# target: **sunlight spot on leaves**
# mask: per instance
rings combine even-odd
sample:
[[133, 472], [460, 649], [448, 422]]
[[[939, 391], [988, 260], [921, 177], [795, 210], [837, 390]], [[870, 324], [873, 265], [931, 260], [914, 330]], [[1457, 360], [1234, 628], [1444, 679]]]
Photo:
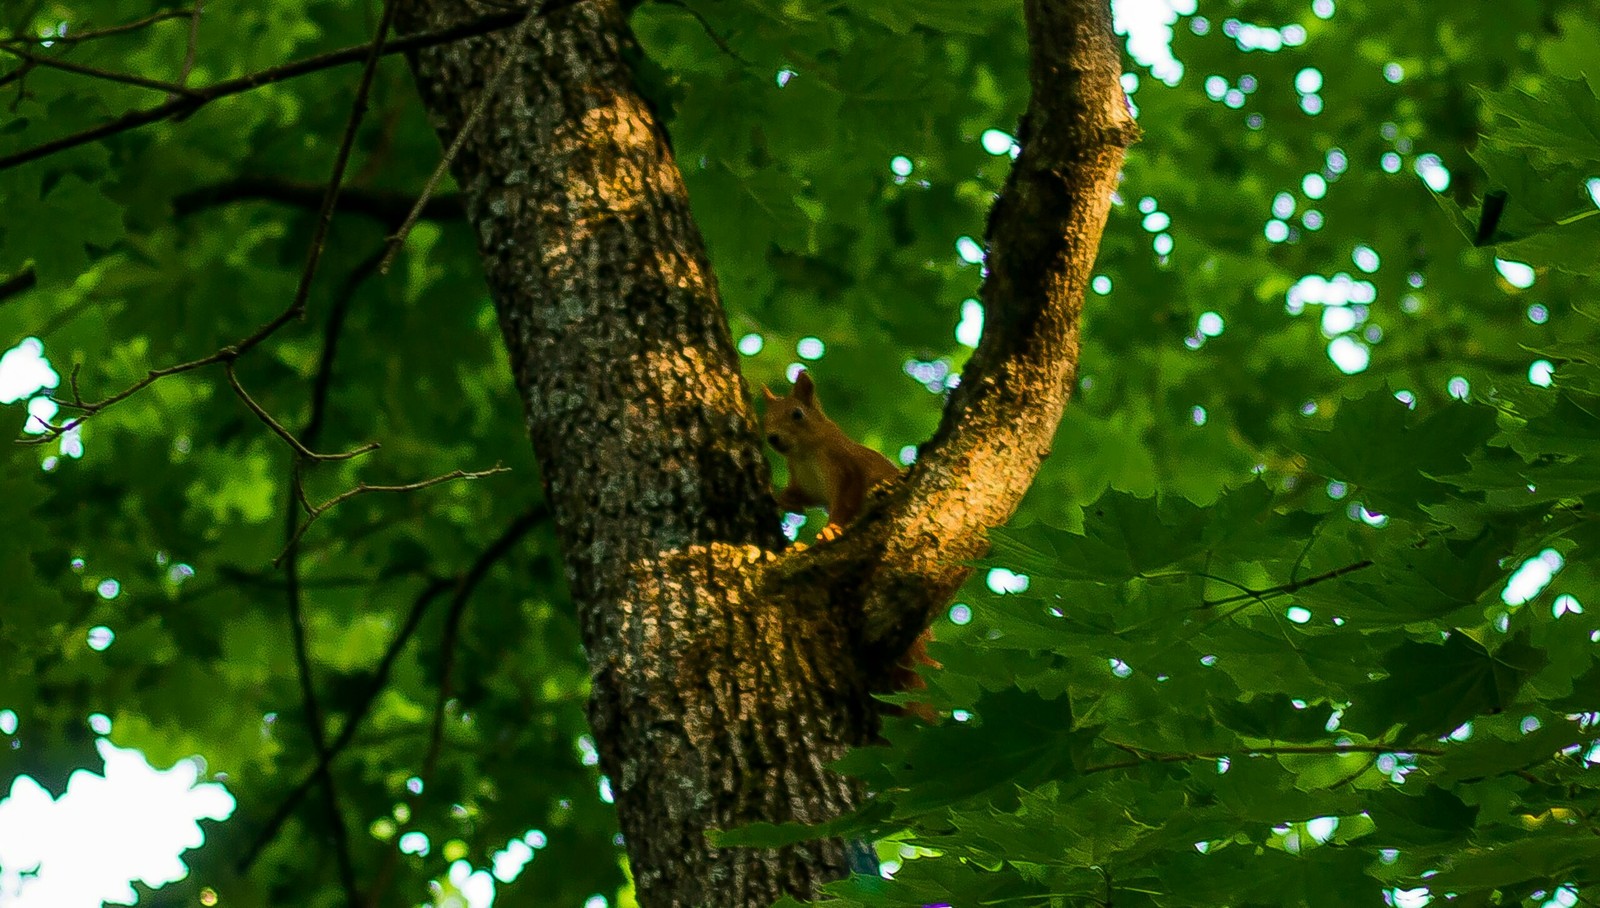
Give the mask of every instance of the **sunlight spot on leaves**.
[[1496, 269], [1507, 282], [1519, 289], [1527, 289], [1534, 284], [1536, 277], [1534, 269], [1527, 264], [1515, 261], [1496, 258], [1495, 263]]
[[997, 594], [1017, 593], [1024, 592], [1029, 588], [1029, 578], [1025, 575], [1019, 574], [1004, 568], [993, 568], [987, 573], [986, 584], [991, 591]]
[[1366, 370], [1370, 362], [1370, 351], [1367, 345], [1347, 336], [1335, 337], [1329, 344], [1327, 352], [1329, 358], [1340, 371], [1348, 375], [1357, 374]]
[[404, 854], [414, 854], [425, 857], [431, 850], [431, 845], [426, 834], [419, 831], [410, 831], [401, 836], [398, 843], [399, 850]]
[[1534, 362], [1530, 365], [1528, 372], [1528, 381], [1535, 386], [1547, 388], [1552, 386], [1555, 367], [1550, 361], [1541, 359]]
[[960, 236], [956, 242], [956, 247], [959, 257], [968, 264], [980, 264], [984, 259], [984, 253], [981, 245], [976, 240], [969, 236]]
[[1442, 193], [1449, 187], [1451, 180], [1451, 175], [1438, 155], [1430, 153], [1419, 156], [1414, 163], [1415, 171], [1429, 188], [1436, 193]]
[[1434, 899], [1426, 887], [1420, 887], [1415, 889], [1405, 890], [1396, 888], [1389, 890], [1385, 893], [1387, 899], [1396, 908], [1422, 908], [1430, 903]]
[[958, 342], [967, 347], [976, 348], [981, 340], [984, 323], [984, 308], [978, 300], [969, 298], [963, 301], [961, 312], [961, 318], [955, 330], [955, 336]]
[[1015, 143], [1014, 138], [1009, 134], [1001, 130], [992, 128], [984, 131], [980, 138], [980, 143], [986, 152], [996, 156], [1009, 154]]
[[1519, 606], [1537, 597], [1565, 565], [1563, 556], [1554, 549], [1546, 548], [1537, 555], [1526, 560], [1511, 576], [1501, 594], [1502, 601], [1509, 606]]
[[60, 377], [43, 354], [43, 342], [35, 337], [25, 337], [15, 346], [0, 356], [0, 404], [10, 404], [44, 390], [59, 387]]

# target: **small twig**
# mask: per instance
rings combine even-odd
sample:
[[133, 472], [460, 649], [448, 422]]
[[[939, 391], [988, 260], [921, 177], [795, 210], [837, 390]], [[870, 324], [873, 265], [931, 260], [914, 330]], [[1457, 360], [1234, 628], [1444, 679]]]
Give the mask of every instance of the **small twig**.
[[[361, 902], [346, 829], [329, 763], [331, 756], [316, 697], [300, 593], [296, 544], [307, 527], [321, 512], [313, 512], [303, 524], [294, 504], [307, 505], [301, 477], [301, 463], [307, 459], [319, 459], [251, 399], [237, 379], [230, 359], [225, 366], [231, 386], [245, 403], [296, 450], [297, 456], [291, 468], [290, 501], [285, 513], [286, 546], [278, 561], [284, 562], [293, 645], [313, 745], [320, 768], [319, 774], [334, 835], [339, 871], [349, 908], [358, 908]], [[383, 11], [369, 47], [328, 183], [321, 203], [302, 274], [293, 299], [281, 317], [294, 318], [303, 314], [324, 246], [356, 136], [368, 106], [368, 97], [394, 16], [396, 0], [384, 0]]]
[[1479, 221], [1473, 243], [1476, 248], [1491, 244], [1505, 210], [1509, 194], [1504, 190], [1495, 190], [1486, 194], [1483, 201]]
[[1313, 528], [1306, 543], [1297, 557], [1291, 569], [1289, 576], [1290, 582], [1298, 582], [1300, 570], [1324, 528], [1329, 524], [1325, 521], [1317, 523]]
[[[330, 68], [364, 60], [370, 51], [370, 43], [364, 43], [262, 70], [195, 90], [191, 94], [148, 108], [129, 112], [107, 122], [0, 157], [0, 171], [179, 115], [186, 115], [213, 101]], [[436, 46], [502, 29], [520, 22], [526, 14], [518, 11], [511, 13], [495, 13], [445, 28], [404, 36], [388, 42], [383, 51], [384, 56]], [[584, 1], [579, 0], [549, 0], [539, 11], [543, 15]]]
[[[328, 765], [330, 751], [323, 723], [324, 719], [316, 693], [305, 625], [297, 562], [291, 550], [285, 576], [291, 639], [307, 724], [314, 750], [318, 758], [319, 771], [314, 774], [324, 793], [324, 803], [333, 837], [341, 879], [349, 905], [354, 908], [359, 904], [359, 892], [356, 882], [347, 826], [339, 802], [338, 788]], [[290, 508], [285, 532], [293, 532], [296, 525], [296, 514]]]
[[513, 34], [505, 43], [504, 58], [479, 96], [445, 152], [425, 183], [421, 193], [398, 228], [387, 240], [384, 254], [379, 265], [379, 272], [387, 276], [395, 257], [424, 211], [429, 201], [452, 163], [499, 91], [514, 62], [520, 58], [520, 47], [536, 14], [543, 11], [542, 7], [529, 9]]
[[245, 338], [198, 359], [159, 369], [149, 370], [145, 376], [122, 390], [98, 401], [88, 402], [83, 401], [74, 384], [74, 401], [55, 401], [81, 411], [81, 415], [60, 426], [50, 426], [45, 434], [34, 438], [19, 440], [18, 444], [40, 444], [48, 442], [77, 427], [93, 415], [127, 399], [160, 379], [218, 363], [230, 362], [261, 343], [295, 317], [292, 309], [286, 309]]
[[1084, 775], [1120, 769], [1133, 768], [1152, 763], [1168, 763], [1198, 761], [1213, 761], [1240, 756], [1333, 755], [1406, 753], [1440, 757], [1445, 751], [1435, 748], [1398, 747], [1393, 745], [1371, 745], [1349, 744], [1345, 745], [1296, 745], [1261, 747], [1243, 747], [1230, 751], [1167, 754], [1143, 753], [1136, 759], [1089, 766], [1082, 771]]
[[393, 21], [396, 0], [385, 0], [382, 13], [359, 80], [352, 107], [314, 227], [305, 265], [290, 308], [297, 316], [303, 313], [325, 244], [344, 177], [361, 121], [366, 113], [371, 86]]
[[[299, 182], [263, 176], [250, 175], [192, 189], [173, 197], [172, 206], [175, 216], [185, 217], [209, 208], [238, 201], [260, 201], [277, 203], [313, 210], [318, 209], [325, 186], [321, 183]], [[393, 224], [402, 221], [410, 209], [413, 197], [406, 193], [348, 186], [340, 192], [340, 214], [360, 214]], [[457, 193], [433, 197], [424, 208], [423, 217], [438, 220], [460, 220], [465, 216], [461, 198]]]
[[459, 479], [473, 480], [500, 473], [509, 472], [510, 468], [498, 464], [492, 468], [480, 471], [467, 471], [459, 469], [414, 483], [399, 485], [374, 485], [363, 482], [310, 509], [307, 519], [297, 527], [285, 549], [273, 562], [274, 566], [281, 564], [299, 540], [314, 522], [330, 509], [358, 495], [371, 492], [407, 492], [420, 490], [438, 484]]
[[[189, 89], [187, 87], [195, 64], [199, 37], [199, 29], [204, 0], [196, 0], [191, 12], [185, 53], [177, 83], [186, 93]], [[178, 94], [173, 94], [168, 97], [169, 102], [177, 98]]]
[[329, 311], [323, 334], [323, 345], [312, 387], [310, 414], [301, 435], [308, 443], [314, 443], [319, 436], [324, 423], [327, 402], [332, 386], [333, 367], [342, 335], [344, 322], [355, 296], [361, 287], [375, 272], [382, 250], [380, 249], [356, 266], [346, 277]]
[[193, 13], [188, 9], [176, 9], [159, 12], [141, 19], [118, 25], [68, 35], [45, 37], [14, 35], [0, 39], [0, 43], [40, 45], [46, 44], [55, 45], [73, 44], [134, 31], [162, 21], [190, 17]]
[[1264, 601], [1268, 598], [1290, 594], [1307, 587], [1332, 580], [1357, 571], [1373, 566], [1374, 562], [1368, 558], [1364, 560], [1315, 576], [1262, 590], [1251, 590], [1239, 595], [1216, 600], [1209, 600], [1202, 603], [1201, 608], [1210, 608], [1245, 600]]
[[[341, 881], [351, 908], [358, 904], [359, 894], [356, 884], [348, 832], [340, 806], [337, 786], [325, 759], [329, 753], [323, 715], [316, 692], [313, 670], [310, 659], [297, 559], [292, 549], [285, 551], [289, 561], [284, 572], [287, 607], [292, 646], [308, 731], [321, 768], [314, 776], [324, 792], [324, 804], [334, 841]], [[297, 517], [291, 505], [286, 514], [285, 534], [292, 534], [297, 526]], [[291, 482], [291, 498], [299, 493], [299, 461], [295, 460]]]
[[667, 4], [682, 9], [695, 19], [709, 39], [725, 54], [747, 68], [753, 68], [753, 64], [730, 46], [726, 40], [716, 33], [705, 16], [682, 0], [662, 0]]
[[21, 59], [30, 64], [99, 79], [168, 93], [173, 96], [193, 97], [195, 93], [179, 84], [149, 78], [139, 75], [106, 70], [48, 56], [35, 54], [12, 46], [0, 45], [0, 49]]
[[0, 282], [0, 303], [12, 296], [21, 294], [37, 285], [37, 276], [33, 266], [28, 266], [15, 275]]
[[251, 397], [238, 380], [233, 362], [227, 362], [225, 366], [226, 375], [232, 388], [236, 394], [257, 417], [292, 448], [300, 458], [312, 461], [336, 461], [350, 459], [378, 449], [379, 443], [371, 442], [346, 452], [331, 454], [324, 454], [311, 451], [275, 419], [258, 403]]
[[470, 593], [493, 566], [506, 556], [524, 536], [548, 518], [548, 508], [541, 502], [515, 519], [499, 537], [489, 544], [469, 568], [456, 577], [431, 581], [418, 595], [400, 628], [380, 659], [370, 680], [344, 722], [337, 737], [329, 744], [327, 762], [321, 760], [284, 798], [237, 863], [237, 873], [244, 874], [272, 840], [330, 762], [352, 743], [376, 699], [386, 686], [400, 653], [413, 637], [431, 604], [454, 586], [456, 599]]
[[204, 0], [196, 0], [190, 19], [190, 25], [185, 56], [178, 81], [180, 85], [186, 86], [190, 77], [195, 63], [198, 40], [198, 35]]
[[[0, 76], [0, 88], [12, 82], [24, 79], [34, 66], [33, 63], [25, 61], [20, 67]], [[14, 113], [25, 91], [19, 86], [18, 98], [11, 108]]]

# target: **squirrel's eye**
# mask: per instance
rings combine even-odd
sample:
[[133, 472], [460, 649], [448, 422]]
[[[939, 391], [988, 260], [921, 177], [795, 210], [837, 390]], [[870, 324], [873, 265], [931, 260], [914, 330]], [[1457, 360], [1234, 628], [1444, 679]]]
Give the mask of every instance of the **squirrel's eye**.
[[792, 413], [792, 418], [797, 421], [800, 421], [804, 419], [804, 410], [797, 408]]

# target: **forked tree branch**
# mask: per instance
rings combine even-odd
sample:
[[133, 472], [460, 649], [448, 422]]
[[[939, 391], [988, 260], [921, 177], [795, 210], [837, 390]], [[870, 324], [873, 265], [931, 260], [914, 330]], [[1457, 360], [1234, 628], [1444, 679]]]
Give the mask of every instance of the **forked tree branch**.
[[0, 49], [20, 59], [29, 64], [107, 81], [164, 92], [175, 97], [190, 97], [195, 93], [178, 83], [149, 78], [138, 74], [118, 72], [85, 65], [43, 54], [38, 54], [12, 46], [0, 44]]
[[[300, 524], [294, 500], [305, 501], [300, 472], [302, 462], [311, 452], [256, 404], [235, 377], [232, 358], [224, 362], [231, 386], [257, 415], [297, 449], [291, 468], [291, 498], [285, 509], [287, 545], [281, 559], [287, 558], [285, 577], [291, 638], [310, 737], [318, 758], [325, 807], [333, 834], [341, 882], [350, 908], [358, 908], [360, 901], [347, 829], [334, 778], [327, 767], [330, 755], [310, 657], [295, 547], [309, 522]], [[319, 210], [306, 259], [293, 301], [280, 318], [299, 317], [304, 313], [359, 127], [368, 108], [369, 93], [393, 23], [396, 0], [385, 0], [380, 20], [369, 44], [346, 124]], [[324, 506], [323, 510], [337, 503], [337, 499]], [[321, 512], [312, 512], [312, 521]]]
[[1025, 16], [1029, 34], [1031, 100], [1017, 132], [1021, 150], [987, 225], [987, 276], [980, 295], [986, 311], [985, 335], [946, 406], [940, 427], [900, 486], [848, 534], [840, 556], [877, 565], [870, 580], [859, 587], [868, 592], [861, 646], [868, 657], [894, 660], [926, 626], [930, 612], [951, 595], [970, 570], [964, 565], [987, 549], [986, 532], [1012, 515], [1049, 450], [1076, 375], [1081, 307], [1126, 149], [1140, 135], [1120, 83], [1122, 62], [1107, 0], [1025, 0]]

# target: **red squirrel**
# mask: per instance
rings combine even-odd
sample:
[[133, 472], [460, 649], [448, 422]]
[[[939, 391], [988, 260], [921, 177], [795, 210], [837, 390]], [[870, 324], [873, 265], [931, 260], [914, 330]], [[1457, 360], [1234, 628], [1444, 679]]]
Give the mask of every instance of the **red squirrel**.
[[[818, 534], [818, 542], [836, 539], [860, 513], [870, 488], [900, 476], [900, 469], [881, 453], [854, 441], [824, 413], [809, 373], [800, 371], [788, 396], [779, 397], [763, 386], [766, 407], [762, 428], [769, 444], [786, 459], [789, 475], [788, 484], [777, 496], [778, 505], [791, 512], [802, 512], [808, 507], [826, 507], [829, 521]], [[918, 664], [938, 668], [942, 666], [927, 655], [926, 644], [933, 636], [929, 628], [908, 648], [890, 675], [895, 690], [917, 690], [927, 686], [915, 669]], [[910, 703], [904, 710], [930, 723], [936, 719], [932, 709], [923, 703]]]

